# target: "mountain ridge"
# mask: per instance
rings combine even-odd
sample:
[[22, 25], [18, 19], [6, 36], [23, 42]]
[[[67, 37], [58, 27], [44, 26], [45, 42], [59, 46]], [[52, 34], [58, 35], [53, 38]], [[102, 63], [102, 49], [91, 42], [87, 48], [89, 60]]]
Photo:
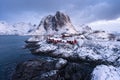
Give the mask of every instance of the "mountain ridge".
[[55, 15], [53, 16], [54, 15], [49, 15], [43, 18], [42, 19], [39, 25], [38, 26], [38, 27], [34, 34], [37, 34], [35, 35], [40, 34], [38, 35], [43, 34], [52, 34], [57, 33], [55, 34], [59, 33], [57, 34], [66, 33], [73, 33], [71, 34], [76, 33], [77, 33], [77, 32], [72, 24], [70, 19], [69, 16], [61, 12], [57, 11]]
[[13, 25], [6, 22], [0, 22], [0, 35], [31, 35], [31, 34], [36, 28], [36, 26], [31, 24], [32, 23], [27, 23], [21, 22], [13, 24]]

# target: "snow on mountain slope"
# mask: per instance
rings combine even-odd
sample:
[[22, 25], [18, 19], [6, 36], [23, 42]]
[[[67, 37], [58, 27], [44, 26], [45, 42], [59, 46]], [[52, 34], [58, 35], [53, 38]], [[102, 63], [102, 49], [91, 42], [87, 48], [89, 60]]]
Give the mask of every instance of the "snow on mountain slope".
[[101, 31], [99, 30], [97, 31], [93, 31], [87, 35], [87, 38], [95, 40], [108, 40], [106, 41], [110, 40], [114, 40], [115, 38], [116, 37], [112, 34], [104, 32], [106, 31]]
[[77, 26], [77, 30], [81, 33], [88, 33], [92, 32], [91, 26], [90, 28], [88, 25], [83, 24], [81, 25], [78, 27]]
[[72, 24], [70, 19], [68, 15], [65, 15], [65, 14], [58, 11], [59, 12], [55, 12], [57, 13], [53, 16], [54, 15], [49, 15], [43, 18], [40, 23], [37, 29], [34, 33], [34, 35], [38, 35], [49, 34], [54, 34], [69, 33], [73, 34], [77, 33], [77, 32]]
[[33, 24], [28, 23], [20, 22], [22, 23], [17, 23], [13, 25], [9, 24], [6, 22], [0, 22], [0, 35], [30, 35], [32, 32], [32, 30], [33, 32], [35, 28], [36, 30], [36, 26], [31, 25]]
[[15, 24], [13, 26], [16, 32], [16, 34], [21, 35], [33, 35], [31, 34], [32, 32], [33, 31], [36, 29], [36, 26], [34, 26], [30, 23], [26, 23], [23, 22]]
[[[0, 22], [0, 35], [2, 35], [9, 34], [9, 35], [13, 34], [12, 29], [13, 31], [13, 26], [8, 24], [9, 23], [4, 22]], [[8, 26], [9, 26], [9, 27], [8, 28]]]

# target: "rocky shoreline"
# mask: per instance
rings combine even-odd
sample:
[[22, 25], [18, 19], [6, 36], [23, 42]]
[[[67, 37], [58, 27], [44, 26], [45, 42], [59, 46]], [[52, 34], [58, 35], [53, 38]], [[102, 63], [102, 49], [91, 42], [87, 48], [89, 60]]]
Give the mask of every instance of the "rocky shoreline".
[[94, 67], [95, 66], [93, 66], [88, 63], [80, 63], [68, 62], [68, 61], [61, 58], [54, 58], [51, 60], [52, 59], [48, 60], [43, 60], [39, 59], [26, 61], [22, 63], [18, 64], [17, 68], [16, 66], [16, 71], [13, 75], [12, 80], [91, 80], [91, 72], [93, 71]]
[[[47, 51], [47, 49], [44, 53], [44, 50], [42, 51], [37, 52], [35, 51], [41, 47], [37, 44], [40, 42], [29, 42], [31, 43], [27, 43], [26, 47], [31, 51], [33, 55], [35, 55], [39, 56], [44, 55], [50, 57], [50, 59], [43, 60], [41, 59], [37, 59], [26, 61], [22, 63], [18, 64], [18, 67], [17, 65], [16, 70], [12, 77], [12, 80], [45, 80], [111, 80], [116, 79], [114, 80], [119, 80], [120, 76], [119, 75], [120, 68], [119, 61], [119, 56], [117, 56], [118, 58], [116, 62], [114, 61], [107, 61], [103, 59], [104, 60], [93, 60], [88, 58], [90, 57], [83, 58], [79, 58], [77, 54], [75, 58], [75, 56], [61, 57], [63, 56], [58, 56], [54, 53], [53, 55], [53, 51]], [[103, 75], [105, 77], [100, 77]], [[66, 54], [68, 54], [67, 52]], [[105, 68], [105, 72], [104, 70]], [[119, 50], [119, 47], [118, 48]]]

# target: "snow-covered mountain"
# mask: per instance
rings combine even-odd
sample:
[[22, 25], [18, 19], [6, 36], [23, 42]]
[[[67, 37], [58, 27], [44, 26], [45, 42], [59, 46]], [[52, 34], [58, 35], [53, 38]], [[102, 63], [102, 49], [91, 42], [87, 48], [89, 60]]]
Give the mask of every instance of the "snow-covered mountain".
[[54, 15], [49, 15], [43, 18], [40, 23], [37, 29], [33, 34], [36, 35], [53, 34], [54, 34], [69, 33], [73, 34], [77, 33], [77, 32], [72, 24], [70, 19], [69, 16], [61, 12], [57, 11], [55, 15], [53, 16]]
[[36, 28], [36, 26], [31, 24], [32, 23], [25, 23], [23, 22], [17, 23], [13, 25], [9, 24], [6, 22], [0, 22], [0, 35], [31, 35], [32, 34], [32, 30], [33, 32]]
[[[120, 38], [119, 34], [117, 37], [115, 34], [108, 33], [104, 31], [98, 30], [92, 30], [89, 26], [83, 25], [80, 28], [82, 29], [78, 29], [81, 31], [77, 32], [74, 28], [74, 27], [71, 22], [69, 17], [66, 15], [60, 12], [57, 12], [55, 16], [50, 15], [42, 19], [42, 20], [36, 31], [34, 32], [36, 35], [30, 38], [26, 41], [27, 43], [26, 47], [34, 54], [42, 55], [44, 54], [49, 56], [67, 59], [69, 61], [76, 61], [81, 63], [81, 62], [90, 64], [95, 65], [94, 70], [88, 75], [91, 75], [91, 80], [120, 80]], [[45, 34], [53, 34], [51, 35], [43, 35]], [[65, 34], [60, 34], [63, 33], [67, 33], [67, 35]], [[82, 78], [81, 80], [83, 80]]]

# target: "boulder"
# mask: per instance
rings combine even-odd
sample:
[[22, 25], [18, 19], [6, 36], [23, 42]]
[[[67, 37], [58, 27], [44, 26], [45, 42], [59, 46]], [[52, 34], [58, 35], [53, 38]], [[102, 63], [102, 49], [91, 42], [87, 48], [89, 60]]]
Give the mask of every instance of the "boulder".
[[62, 58], [58, 59], [46, 60], [39, 59], [26, 61], [17, 65], [16, 70], [13, 75], [12, 78], [12, 80], [89, 80], [91, 79], [90, 75], [93, 69], [93, 66], [89, 65], [91, 64], [85, 63], [71, 63], [66, 61], [68, 60], [60, 59]]

